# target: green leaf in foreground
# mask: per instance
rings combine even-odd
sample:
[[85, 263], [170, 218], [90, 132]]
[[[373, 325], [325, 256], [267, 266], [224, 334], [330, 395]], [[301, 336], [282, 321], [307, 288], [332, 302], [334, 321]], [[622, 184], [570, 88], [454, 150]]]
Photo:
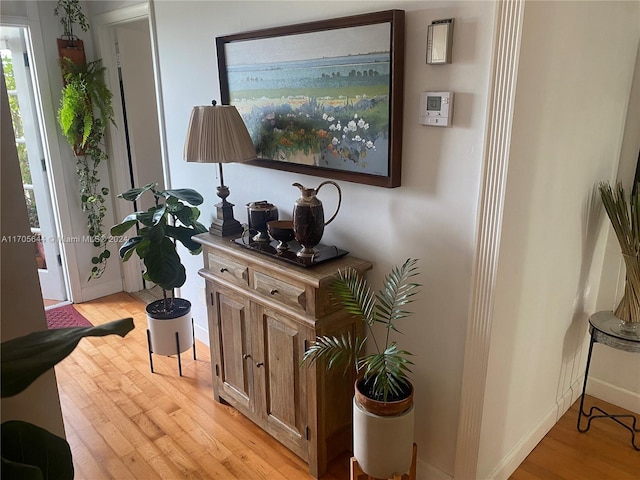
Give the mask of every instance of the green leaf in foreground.
[[77, 327], [39, 331], [1, 343], [1, 398], [10, 397], [23, 391], [43, 373], [50, 369], [72, 352], [82, 338], [90, 336], [96, 337], [116, 334], [123, 337], [134, 328], [133, 318], [127, 318], [97, 326], [89, 327]]

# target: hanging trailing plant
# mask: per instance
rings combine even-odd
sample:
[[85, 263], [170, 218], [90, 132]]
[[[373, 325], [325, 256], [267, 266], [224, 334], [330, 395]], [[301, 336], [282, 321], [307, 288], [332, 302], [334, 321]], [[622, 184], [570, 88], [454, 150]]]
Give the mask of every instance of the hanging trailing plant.
[[77, 65], [67, 59], [62, 59], [62, 65], [65, 83], [58, 112], [58, 122], [66, 139], [73, 149], [77, 160], [76, 169], [80, 188], [81, 208], [87, 215], [89, 235], [94, 245], [100, 252], [92, 258], [92, 268], [89, 279], [98, 278], [104, 273], [110, 252], [107, 248], [108, 239], [103, 230], [103, 221], [106, 211], [105, 198], [109, 193], [109, 188], [101, 187], [98, 169], [101, 162], [108, 160], [104, 144], [104, 133], [108, 123], [115, 124], [113, 119], [112, 94], [104, 82], [105, 69], [98, 60], [82, 65]]
[[[90, 62], [85, 65], [76, 65], [67, 59], [62, 59], [62, 65], [65, 83], [62, 92], [61, 104], [58, 113], [58, 118], [62, 131], [70, 145], [84, 147], [92, 133], [96, 134], [98, 130], [104, 131], [107, 123], [113, 123], [112, 94], [104, 82], [104, 75], [106, 68], [102, 66], [100, 60]], [[97, 109], [97, 115], [93, 114]]]

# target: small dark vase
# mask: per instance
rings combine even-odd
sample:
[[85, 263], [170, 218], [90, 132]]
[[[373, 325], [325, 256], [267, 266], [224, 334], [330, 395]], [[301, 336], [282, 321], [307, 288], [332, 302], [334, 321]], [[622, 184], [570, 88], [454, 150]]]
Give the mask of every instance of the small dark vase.
[[[299, 188], [302, 195], [295, 203], [293, 211], [293, 228], [296, 241], [302, 246], [301, 250], [297, 252], [296, 256], [307, 258], [312, 257], [318, 252], [314, 247], [319, 244], [324, 232], [324, 227], [330, 223], [336, 216], [339, 210], [341, 202], [341, 191], [339, 186], [333, 181], [324, 181], [316, 188], [307, 188], [297, 183], [292, 184]], [[317, 198], [317, 194], [321, 187], [326, 184], [330, 184], [336, 187], [338, 191], [338, 204], [335, 212], [331, 218], [326, 222], [324, 220], [324, 212], [322, 202]]]
[[269, 242], [270, 240], [267, 227], [267, 221], [278, 221], [278, 209], [272, 204], [266, 201], [258, 201], [247, 204], [247, 212], [249, 228], [257, 233], [252, 238], [253, 241], [260, 242]]

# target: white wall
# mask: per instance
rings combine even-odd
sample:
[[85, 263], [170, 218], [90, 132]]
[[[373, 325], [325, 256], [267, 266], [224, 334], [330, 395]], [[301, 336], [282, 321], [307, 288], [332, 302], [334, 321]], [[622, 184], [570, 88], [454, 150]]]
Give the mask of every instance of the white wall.
[[27, 10], [26, 5], [23, 1], [19, 1], [7, 0], [2, 2], [1, 9], [0, 11], [2, 16], [25, 17], [27, 16]]
[[[593, 353], [587, 390], [592, 395], [640, 414], [640, 364], [634, 354], [595, 344]], [[635, 71], [620, 156], [620, 162], [616, 177], [622, 182], [627, 192], [631, 191], [640, 149], [640, 91], [640, 46], [636, 55]], [[613, 230], [607, 227], [610, 223], [607, 218], [606, 222], [608, 234], [601, 280], [601, 287], [598, 293], [598, 310], [614, 310], [624, 290], [624, 268], [619, 245]]]
[[[340, 182], [343, 192], [343, 208], [334, 222], [326, 228], [323, 243], [333, 243], [375, 264], [370, 277], [377, 287], [390, 267], [409, 257], [421, 258], [423, 292], [414, 306], [415, 316], [400, 326], [405, 335], [400, 338], [401, 346], [415, 353], [414, 377], [417, 393], [417, 438], [420, 460], [450, 474], [453, 470], [465, 331], [466, 327], [485, 122], [495, 4], [488, 2], [334, 2], [328, 12], [327, 2], [184, 2], [162, 1], [154, 4], [172, 188], [192, 187], [204, 194], [203, 223], [208, 224], [213, 216], [217, 181], [215, 165], [183, 163], [182, 151], [191, 108], [219, 97], [214, 37], [249, 30], [382, 10], [392, 7], [406, 9], [406, 51], [402, 188], [390, 189]], [[310, 187], [319, 184], [323, 179], [241, 165], [225, 165], [225, 183], [230, 187], [236, 218], [246, 222], [245, 203], [266, 198], [278, 207], [283, 217], [289, 216], [299, 191], [290, 185], [296, 181]], [[417, 125], [419, 92], [440, 89], [453, 90], [456, 95], [453, 127], [445, 129]], [[455, 17], [453, 65], [429, 66], [425, 64], [426, 27], [435, 19]], [[193, 301], [199, 337], [205, 339], [206, 307], [201, 301], [204, 282], [197, 274], [203, 258], [183, 256], [189, 277], [181, 295]], [[335, 204], [335, 198], [328, 189], [319, 195], [329, 211]]]
[[[593, 194], [598, 181], [613, 179], [618, 166], [640, 31], [639, 4], [634, 2], [526, 2], [525, 10], [500, 254], [479, 455], [478, 478], [506, 478], [580, 393], [585, 363], [588, 315], [603, 307], [596, 302], [604, 258], [606, 231], [598, 197]], [[616, 25], [607, 29], [606, 41], [598, 34], [605, 25]]]
[[[154, 83], [151, 40], [148, 19], [116, 26], [116, 32], [119, 48], [123, 83], [125, 94], [126, 110], [130, 145], [134, 168], [134, 185], [138, 187], [153, 182], [158, 183], [158, 189], [164, 189], [162, 158], [160, 146], [160, 134], [157, 116], [157, 101]], [[154, 205], [153, 196], [140, 198], [137, 204], [139, 210], [146, 210]]]
[[[334, 2], [328, 14], [325, 2], [198, 2], [154, 1], [171, 186], [196, 188], [204, 195], [203, 222], [211, 221], [217, 181], [214, 165], [187, 164], [182, 161], [182, 149], [191, 107], [219, 97], [214, 37], [248, 30], [393, 8], [407, 10], [403, 182], [399, 189], [385, 189], [341, 182], [345, 202], [336, 220], [327, 228], [323, 242], [333, 243], [375, 263], [370, 278], [378, 286], [389, 268], [410, 256], [421, 258], [423, 291], [414, 306], [415, 316], [406, 322], [401, 345], [416, 354], [417, 432], [421, 470], [453, 472], [464, 344], [470, 288], [494, 23], [494, 2]], [[527, 2], [526, 7], [500, 260], [485, 406], [478, 478], [506, 475], [576, 396], [584, 367], [587, 316], [612, 304], [615, 291], [599, 280], [617, 279], [619, 263], [607, 237], [607, 226], [602, 215], [589, 206], [594, 184], [632, 170], [638, 145], [638, 95], [626, 111], [638, 44], [639, 4], [632, 2]], [[298, 192], [290, 183], [316, 186], [323, 179], [240, 165], [227, 165], [224, 172], [238, 220], [246, 221], [244, 203], [265, 198], [278, 205], [282, 216], [289, 216]], [[445, 130], [417, 125], [417, 101], [420, 91], [446, 89], [456, 92], [454, 126]], [[425, 66], [425, 27], [434, 19], [455, 17], [453, 65]], [[51, 89], [51, 111], [57, 106], [61, 84], [53, 39], [59, 34], [59, 20], [52, 15], [53, 2], [39, 2]], [[181, 295], [193, 300], [199, 338], [206, 339], [206, 309], [202, 301], [203, 280], [197, 275], [203, 258], [184, 255], [189, 277]], [[619, 358], [617, 351], [600, 363], [601, 348], [594, 353], [593, 377], [633, 392], [638, 377], [613, 376], [609, 370]], [[79, 260], [75, 273], [83, 295], [97, 296], [120, 281], [119, 267], [113, 262], [105, 280], [107, 289], [85, 283], [80, 273], [91, 254], [76, 246]], [[60, 136], [59, 167], [70, 192], [75, 188], [74, 160]], [[71, 195], [68, 210], [75, 219], [67, 234], [83, 234], [83, 220]], [[94, 2], [90, 5], [93, 15], [138, 2]], [[602, 25], [617, 25], [609, 33], [611, 48], [599, 42]], [[323, 190], [320, 196], [330, 210], [336, 198]], [[596, 114], [592, 108], [595, 99], [606, 99]], [[84, 37], [91, 60], [91, 36]]]

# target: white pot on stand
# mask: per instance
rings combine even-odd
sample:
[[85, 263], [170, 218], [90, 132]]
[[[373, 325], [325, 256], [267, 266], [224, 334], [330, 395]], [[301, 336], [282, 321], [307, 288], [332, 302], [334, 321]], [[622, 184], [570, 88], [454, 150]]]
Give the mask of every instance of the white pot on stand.
[[363, 472], [374, 478], [392, 478], [396, 475], [401, 475], [409, 472], [413, 462], [414, 424], [413, 387], [409, 398], [396, 402], [377, 402], [366, 397], [358, 390], [356, 382], [356, 394], [353, 401], [353, 418], [354, 456]]
[[170, 309], [164, 310], [164, 300], [157, 300], [146, 306], [148, 328], [147, 333], [151, 371], [153, 371], [152, 353], [169, 356], [174, 354], [178, 356], [178, 361], [180, 374], [182, 376], [180, 354], [190, 348], [194, 347], [194, 360], [195, 354], [193, 323], [191, 312], [191, 304], [188, 300], [180, 298], [167, 299], [172, 304]]

